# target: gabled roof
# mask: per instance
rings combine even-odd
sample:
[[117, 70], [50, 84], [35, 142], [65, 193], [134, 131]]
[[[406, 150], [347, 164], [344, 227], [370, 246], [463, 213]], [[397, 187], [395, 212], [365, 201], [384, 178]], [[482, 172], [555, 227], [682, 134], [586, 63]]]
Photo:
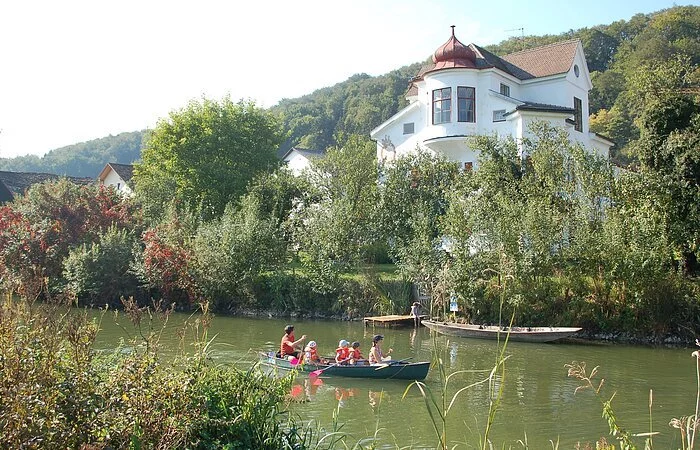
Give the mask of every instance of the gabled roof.
[[133, 172], [134, 166], [129, 164], [107, 163], [99, 175], [98, 179], [103, 182], [110, 170], [113, 170], [124, 182], [129, 183], [133, 176]]
[[314, 157], [323, 157], [327, 151], [323, 150], [308, 149], [297, 147], [292, 147], [280, 158], [284, 161], [293, 151], [295, 151], [308, 159]]
[[[566, 73], [571, 68], [580, 40], [574, 39], [525, 50], [500, 57], [479, 46], [470, 43], [467, 47], [476, 55], [474, 63], [476, 69], [496, 68], [521, 80], [526, 80]], [[417, 88], [414, 82], [421, 80], [428, 73], [443, 68], [437, 66], [435, 62], [431, 61], [422, 66], [414, 78], [410, 81], [406, 96], [417, 95]]]
[[506, 55], [501, 59], [521, 69], [532, 78], [544, 77], [568, 72], [573, 63], [577, 48], [580, 41], [577, 39], [572, 39], [522, 51]]
[[95, 181], [91, 178], [85, 178], [65, 176], [45, 173], [17, 172], [0, 171], [0, 182], [4, 187], [12, 196], [23, 195], [29, 187], [35, 184], [42, 183], [49, 180], [53, 181], [63, 179], [67, 179], [72, 182], [81, 185], [89, 185]]

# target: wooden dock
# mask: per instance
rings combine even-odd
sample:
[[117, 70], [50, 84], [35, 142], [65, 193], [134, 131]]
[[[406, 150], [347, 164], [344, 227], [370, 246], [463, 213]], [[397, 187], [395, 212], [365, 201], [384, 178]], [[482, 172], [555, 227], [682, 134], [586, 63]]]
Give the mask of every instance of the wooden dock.
[[[410, 327], [414, 326], [414, 317], [410, 315], [386, 315], [384, 316], [364, 317], [363, 322], [365, 326], [394, 327]], [[424, 316], [420, 316], [419, 320]]]

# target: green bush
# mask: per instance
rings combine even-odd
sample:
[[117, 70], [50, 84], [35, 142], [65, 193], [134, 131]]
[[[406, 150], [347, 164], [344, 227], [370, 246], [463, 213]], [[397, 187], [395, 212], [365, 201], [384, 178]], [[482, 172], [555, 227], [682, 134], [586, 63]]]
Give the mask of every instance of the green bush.
[[[159, 360], [157, 351], [158, 333], [141, 328], [141, 319], [152, 317], [153, 311], [137, 307], [133, 300], [124, 303], [143, 340], [132, 344], [130, 352], [120, 351], [101, 357], [92, 348], [99, 326], [83, 312], [51, 304], [31, 304], [7, 297], [0, 306], [0, 426], [3, 430], [0, 440], [1, 448], [195, 448], [261, 449], [307, 448], [313, 436], [309, 430], [298, 426], [285, 412], [285, 399], [292, 381], [290, 377], [279, 379], [266, 376], [256, 369], [244, 371], [232, 367], [210, 366], [207, 361], [205, 349], [206, 333], [201, 334], [196, 344], [200, 350], [196, 356], [168, 363]], [[204, 324], [209, 320], [205, 313], [197, 323]]]
[[134, 259], [134, 254], [141, 251], [132, 233], [111, 226], [105, 233], [99, 236], [99, 241], [90, 245], [86, 244], [71, 249], [64, 263], [63, 275], [66, 280], [68, 289], [80, 299], [84, 299], [91, 303], [98, 301], [112, 305], [118, 304], [121, 297], [135, 296], [140, 293], [137, 280], [130, 268]]

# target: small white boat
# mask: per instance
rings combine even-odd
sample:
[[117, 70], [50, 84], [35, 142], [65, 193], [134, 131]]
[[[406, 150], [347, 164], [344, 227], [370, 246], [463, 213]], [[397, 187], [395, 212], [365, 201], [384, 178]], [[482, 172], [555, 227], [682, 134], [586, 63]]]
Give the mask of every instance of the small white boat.
[[575, 327], [506, 327], [440, 322], [429, 320], [422, 320], [422, 324], [432, 330], [442, 334], [469, 338], [490, 339], [496, 339], [500, 336], [500, 340], [505, 340], [508, 334], [509, 341], [536, 342], [540, 343], [549, 342], [571, 337], [581, 330], [581, 328]]

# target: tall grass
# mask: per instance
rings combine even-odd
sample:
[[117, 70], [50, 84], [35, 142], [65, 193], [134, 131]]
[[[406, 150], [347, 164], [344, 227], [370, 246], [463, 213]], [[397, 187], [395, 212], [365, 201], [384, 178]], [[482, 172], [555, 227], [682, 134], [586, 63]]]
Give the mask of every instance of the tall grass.
[[[113, 353], [102, 354], [95, 351], [94, 344], [102, 320], [109, 320], [105, 313], [97, 319], [90, 318], [86, 311], [70, 307], [70, 301], [51, 300], [41, 303], [5, 296], [0, 305], [0, 430], [0, 448], [146, 448], [303, 449], [311, 446], [316, 436], [288, 414], [286, 400], [292, 381], [292, 376], [277, 379], [266, 376], [255, 368], [248, 370], [213, 365], [208, 355], [211, 339], [207, 334], [210, 319], [206, 305], [179, 330], [183, 352], [173, 361], [163, 361], [159, 355], [159, 342], [170, 312], [156, 306], [140, 307], [130, 300], [124, 301], [125, 313], [131, 323], [122, 325], [133, 337]], [[194, 355], [184, 352], [190, 343], [195, 347]]]

